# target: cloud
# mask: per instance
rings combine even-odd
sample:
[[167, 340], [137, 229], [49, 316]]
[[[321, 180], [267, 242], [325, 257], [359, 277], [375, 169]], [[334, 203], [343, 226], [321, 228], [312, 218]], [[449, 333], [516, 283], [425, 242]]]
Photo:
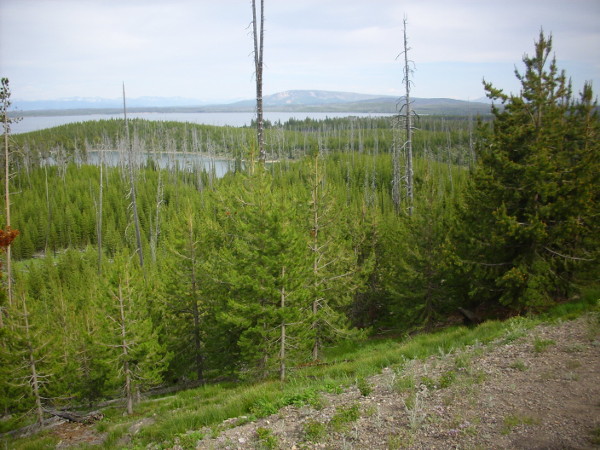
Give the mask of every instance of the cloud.
[[[448, 90], [447, 96], [468, 96], [480, 91], [480, 78], [493, 76], [506, 83], [524, 53], [533, 51], [533, 42], [541, 28], [553, 33], [557, 57], [575, 70], [574, 79], [600, 79], [600, 41], [600, 3], [596, 0], [506, 0], [499, 2], [472, 0], [372, 0], [265, 0], [265, 92], [298, 88], [322, 88], [376, 93], [396, 91], [401, 77], [401, 66], [395, 59], [402, 47], [402, 19], [407, 16], [410, 57], [416, 64], [415, 82], [424, 96], [444, 88]], [[126, 81], [131, 96], [156, 95], [201, 98], [228, 98], [253, 97], [252, 39], [248, 29], [251, 19], [250, 0], [0, 0], [0, 71], [11, 78], [15, 98], [53, 98], [65, 96], [118, 96], [121, 80]], [[463, 80], [478, 80], [469, 90]], [[440, 70], [453, 74], [454, 79]]]

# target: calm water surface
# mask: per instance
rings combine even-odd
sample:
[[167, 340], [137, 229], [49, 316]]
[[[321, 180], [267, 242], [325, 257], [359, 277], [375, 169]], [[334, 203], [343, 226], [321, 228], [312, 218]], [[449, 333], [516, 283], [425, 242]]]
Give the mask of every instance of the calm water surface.
[[[137, 118], [156, 121], [169, 121], [186, 122], [209, 125], [239, 127], [249, 125], [256, 114], [249, 112], [217, 112], [195, 113], [163, 113], [147, 112], [145, 113], [128, 113], [128, 118]], [[71, 123], [98, 120], [104, 120], [122, 118], [122, 114], [86, 114], [88, 115], [54, 116], [24, 117], [21, 121], [11, 126], [11, 132], [15, 134], [29, 132]], [[307, 118], [318, 120], [350, 116], [365, 117], [385, 117], [391, 114], [371, 113], [337, 113], [329, 112], [325, 113], [317, 112], [268, 112], [264, 114], [266, 120], [273, 122], [284, 122], [292, 118], [300, 120]]]
[[[174, 169], [191, 171], [195, 172], [199, 170], [203, 170], [214, 173], [216, 177], [222, 177], [224, 174], [233, 169], [234, 161], [222, 158], [210, 158], [203, 155], [191, 153], [175, 153], [153, 152], [151, 153], [135, 153], [133, 156], [133, 163], [138, 166], [146, 163], [151, 160], [159, 167], [165, 169]], [[106, 165], [112, 167], [124, 166], [127, 165], [128, 158], [126, 153], [115, 150], [108, 150], [106, 151], [91, 151], [87, 152], [87, 163], [97, 165], [101, 162]]]

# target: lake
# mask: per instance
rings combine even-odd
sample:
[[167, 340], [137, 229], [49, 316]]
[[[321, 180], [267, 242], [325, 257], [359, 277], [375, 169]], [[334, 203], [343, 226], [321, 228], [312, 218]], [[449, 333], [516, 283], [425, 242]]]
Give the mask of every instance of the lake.
[[[133, 157], [133, 164], [137, 166], [142, 165], [151, 160], [157, 166], [163, 169], [175, 169], [191, 171], [205, 170], [208, 172], [213, 172], [217, 178], [224, 176], [228, 171], [233, 170], [234, 161], [229, 159], [219, 158], [212, 158], [195, 153], [168, 152], [156, 152], [140, 153], [134, 152]], [[114, 150], [98, 151], [94, 150], [87, 152], [87, 164], [98, 165], [102, 162], [107, 166], [113, 167], [124, 166], [127, 164], [127, 153]], [[47, 162], [50, 164], [56, 163], [52, 160]]]
[[[169, 121], [186, 122], [209, 125], [238, 127], [249, 125], [256, 116], [253, 112], [237, 112], [171, 113], [150, 112], [136, 113], [128, 113], [128, 118], [137, 118], [155, 121]], [[88, 114], [84, 115], [54, 116], [33, 116], [23, 117], [21, 121], [11, 126], [11, 132], [15, 134], [29, 132], [71, 123], [98, 120], [104, 120], [122, 118], [123, 114]], [[265, 120], [283, 123], [290, 119], [304, 120], [306, 118], [321, 120], [328, 118], [335, 118], [352, 116], [361, 117], [387, 117], [391, 114], [375, 113], [325, 112], [266, 112], [264, 116]]]

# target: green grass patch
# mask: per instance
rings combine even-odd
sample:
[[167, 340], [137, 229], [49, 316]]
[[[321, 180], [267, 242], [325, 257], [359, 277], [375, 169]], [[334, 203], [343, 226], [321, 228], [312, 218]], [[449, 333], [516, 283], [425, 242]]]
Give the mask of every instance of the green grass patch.
[[258, 442], [257, 448], [263, 450], [273, 450], [279, 448], [279, 441], [277, 437], [273, 435], [272, 431], [268, 429], [263, 427], [259, 427], [256, 431], [257, 438]]
[[354, 422], [360, 418], [360, 408], [358, 404], [354, 404], [348, 407], [338, 408], [335, 414], [330, 420], [329, 425], [333, 431], [340, 432], [347, 430], [350, 424]]
[[58, 437], [45, 434], [41, 434], [36, 436], [11, 440], [5, 439], [0, 439], [0, 448], [4, 449], [25, 450], [43, 450], [55, 448], [58, 443]]
[[305, 422], [303, 427], [304, 437], [305, 441], [316, 443], [323, 439], [327, 433], [327, 426], [324, 424], [315, 420], [310, 420]]
[[362, 396], [367, 397], [371, 393], [373, 389], [369, 382], [368, 382], [366, 378], [362, 377], [358, 379], [357, 380], [357, 387], [361, 393]]
[[502, 434], [510, 434], [514, 428], [519, 426], [526, 425], [535, 425], [539, 423], [538, 419], [529, 416], [519, 415], [510, 415], [505, 417], [503, 421], [503, 425]]
[[519, 371], [525, 371], [529, 368], [528, 367], [522, 359], [518, 359], [514, 361], [510, 366], [512, 368]]
[[443, 389], [448, 387], [454, 383], [456, 379], [456, 372], [453, 370], [448, 370], [443, 373], [440, 378], [439, 383], [439, 387]]
[[533, 342], [534, 350], [535, 353], [538, 354], [545, 352], [547, 349], [549, 347], [556, 344], [555, 340], [542, 339], [538, 337], [535, 337]]
[[204, 434], [198, 431], [194, 431], [182, 434], [181, 434], [176, 437], [175, 441], [178, 445], [184, 449], [194, 449], [197, 447], [197, 443], [204, 438]]

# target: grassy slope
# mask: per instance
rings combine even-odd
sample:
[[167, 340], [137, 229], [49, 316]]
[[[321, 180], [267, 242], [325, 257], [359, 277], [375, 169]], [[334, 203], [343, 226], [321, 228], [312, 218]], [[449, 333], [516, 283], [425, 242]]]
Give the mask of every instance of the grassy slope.
[[[508, 341], [516, 338], [541, 322], [574, 319], [588, 310], [600, 310], [600, 288], [587, 290], [580, 301], [556, 306], [542, 317], [517, 317], [504, 322], [488, 321], [474, 328], [460, 327], [450, 327], [436, 332], [399, 339], [373, 340], [357, 344], [350, 343], [331, 349], [325, 359], [325, 364], [305, 367], [294, 370], [285, 385], [273, 380], [250, 384], [215, 384], [185, 391], [172, 395], [148, 399], [139, 404], [133, 417], [124, 417], [122, 407], [112, 407], [105, 410], [105, 418], [95, 425], [97, 431], [108, 433], [103, 448], [115, 448], [124, 444], [129, 448], [145, 448], [149, 443], [153, 443], [153, 448], [170, 448], [177, 437], [179, 443], [188, 439], [194, 441], [203, 436], [201, 432], [186, 434], [193, 430], [210, 429], [211, 434], [218, 434], [223, 427], [222, 421], [232, 418], [239, 419], [227, 422], [232, 426], [275, 413], [285, 405], [307, 405], [318, 406], [321, 392], [339, 392], [371, 375], [378, 373], [385, 367], [400, 368], [412, 359], [421, 359], [442, 352], [446, 353], [476, 343], [484, 344], [500, 338]], [[7, 448], [31, 449], [53, 447], [58, 440], [48, 431], [34, 437], [7, 442]], [[126, 436], [132, 424], [150, 418], [151, 422], [125, 442], [118, 440]]]

